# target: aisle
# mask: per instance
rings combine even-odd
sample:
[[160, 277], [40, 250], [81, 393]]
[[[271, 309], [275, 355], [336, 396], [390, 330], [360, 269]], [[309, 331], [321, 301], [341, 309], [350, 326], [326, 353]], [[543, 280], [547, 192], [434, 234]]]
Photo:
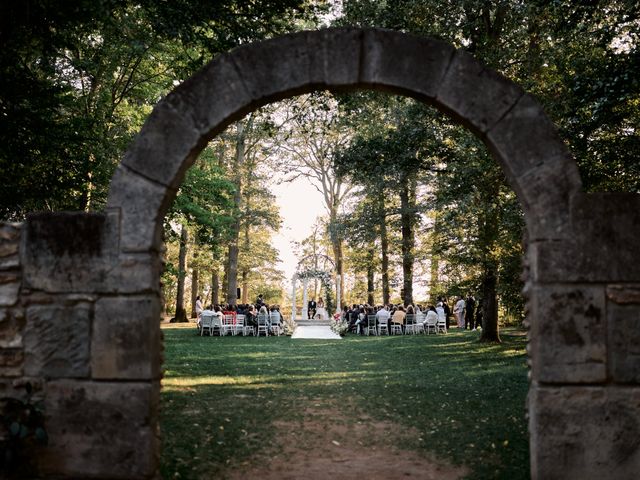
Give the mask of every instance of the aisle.
[[296, 321], [297, 326], [291, 338], [294, 339], [341, 339], [342, 337], [331, 330], [328, 321], [320, 320], [302, 320], [300, 319]]

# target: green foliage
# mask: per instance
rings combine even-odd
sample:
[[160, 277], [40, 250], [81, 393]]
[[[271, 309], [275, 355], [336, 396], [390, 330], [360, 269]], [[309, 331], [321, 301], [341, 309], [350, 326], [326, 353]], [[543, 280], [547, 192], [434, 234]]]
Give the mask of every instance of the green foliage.
[[112, 173], [127, 146], [156, 102], [176, 84], [192, 75], [215, 55], [241, 44], [291, 31], [316, 18], [324, 9], [324, 3], [290, 0], [225, 1], [183, 0], [169, 2], [113, 0], [63, 2], [45, 0], [36, 2], [3, 2], [0, 8], [0, 117], [0, 170], [4, 174], [0, 187], [0, 219], [21, 219], [28, 211], [99, 209], [104, 205]]
[[[529, 454], [525, 404], [528, 386], [524, 334], [513, 330], [503, 334], [504, 343], [500, 345], [479, 344], [470, 332], [425, 336], [359, 337], [347, 334], [342, 341], [294, 340], [287, 337], [198, 337], [193, 328], [171, 328], [164, 328], [166, 368], [161, 396], [162, 460], [161, 472], [164, 478], [202, 478], [223, 477], [230, 472], [248, 471], [280, 453], [285, 444], [290, 444], [299, 424], [316, 421], [330, 429], [334, 426], [357, 426], [366, 432], [366, 444], [387, 451], [397, 439], [381, 433], [373, 427], [379, 421], [390, 422], [400, 430], [412, 429], [418, 438], [402, 446], [406, 449], [470, 467], [469, 479], [529, 479]], [[318, 448], [317, 439], [295, 436], [295, 442], [310, 450]], [[353, 440], [347, 432], [344, 438], [335, 438], [341, 443], [350, 445]]]

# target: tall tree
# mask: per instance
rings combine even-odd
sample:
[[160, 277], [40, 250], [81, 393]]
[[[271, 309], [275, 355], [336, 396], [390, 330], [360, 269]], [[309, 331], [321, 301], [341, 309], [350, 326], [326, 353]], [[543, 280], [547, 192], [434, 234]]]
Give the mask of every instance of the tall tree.
[[[327, 95], [316, 94], [303, 96], [289, 103], [289, 121], [283, 124], [281, 132], [284, 137], [279, 143], [285, 162], [284, 167], [289, 174], [285, 181], [291, 181], [300, 177], [307, 177], [315, 189], [321, 193], [328, 216], [328, 230], [332, 245], [333, 257], [336, 264], [336, 274], [344, 278], [343, 240], [338, 223], [338, 217], [341, 205], [350, 194], [352, 187], [344, 182], [334, 171], [332, 159], [336, 152], [347, 145], [349, 134], [342, 124], [337, 111], [337, 104], [333, 98]], [[340, 297], [344, 299], [344, 286], [340, 282]]]

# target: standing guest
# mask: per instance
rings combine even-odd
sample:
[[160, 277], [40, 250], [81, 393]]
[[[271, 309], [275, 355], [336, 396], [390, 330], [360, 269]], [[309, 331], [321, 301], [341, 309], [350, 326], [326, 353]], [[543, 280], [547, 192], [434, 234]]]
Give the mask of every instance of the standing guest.
[[365, 334], [364, 330], [367, 325], [367, 310], [364, 305], [359, 306], [358, 315], [356, 322], [356, 333], [361, 334]]
[[464, 329], [464, 319], [465, 301], [462, 296], [457, 296], [458, 299], [454, 307], [454, 311], [453, 311], [456, 316], [458, 328]]
[[263, 294], [259, 294], [256, 300], [255, 304], [258, 309], [262, 306], [264, 305]]
[[198, 295], [196, 298], [195, 306], [196, 316], [196, 322], [199, 326], [200, 321], [200, 317], [203, 310], [203, 305], [201, 299], [202, 298]]
[[442, 301], [440, 301], [435, 308], [439, 320], [444, 320], [446, 325], [447, 324], [446, 320], [446, 316]]
[[473, 330], [475, 330], [478, 328], [482, 328], [483, 312], [483, 300], [481, 297], [478, 301], [476, 316], [475, 321], [475, 325]]
[[312, 298], [308, 303], [308, 319], [312, 319], [315, 315], [317, 306], [316, 302], [314, 298]]
[[442, 307], [444, 311], [445, 315], [446, 326], [447, 330], [450, 328], [450, 320], [451, 312], [450, 308], [448, 304], [448, 300], [445, 296], [442, 300]]
[[465, 329], [469, 328], [469, 330], [475, 330], [474, 322], [475, 304], [475, 300], [473, 296], [469, 293], [466, 300], [465, 305]]

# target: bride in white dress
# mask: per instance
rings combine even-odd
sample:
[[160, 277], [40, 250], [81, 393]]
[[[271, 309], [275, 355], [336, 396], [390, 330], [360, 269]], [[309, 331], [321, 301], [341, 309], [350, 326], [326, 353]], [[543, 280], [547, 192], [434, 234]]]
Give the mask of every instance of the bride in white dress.
[[327, 320], [328, 318], [327, 312], [325, 308], [324, 309], [324, 304], [322, 299], [321, 299], [317, 302], [317, 306], [314, 318], [323, 320]]

